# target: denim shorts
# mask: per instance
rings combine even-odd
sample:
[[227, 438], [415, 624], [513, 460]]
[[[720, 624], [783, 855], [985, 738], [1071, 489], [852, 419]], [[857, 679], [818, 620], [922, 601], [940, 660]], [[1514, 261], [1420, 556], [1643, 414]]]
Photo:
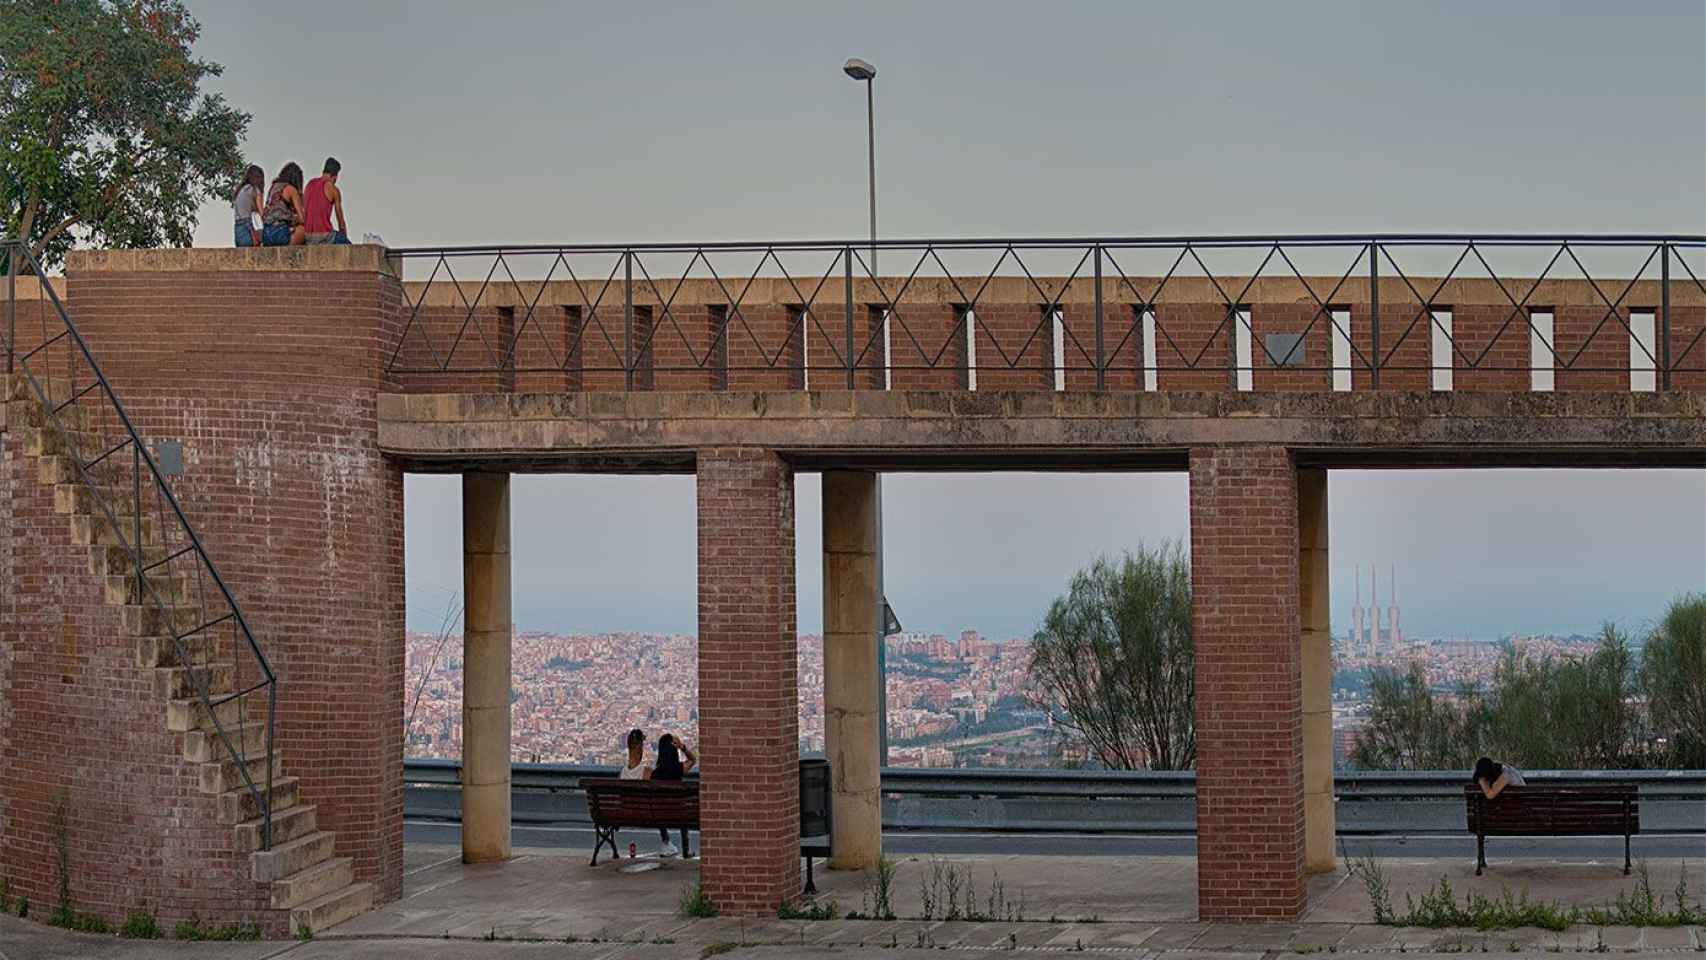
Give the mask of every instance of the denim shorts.
[[254, 246], [252, 240], [251, 225], [247, 222], [236, 222], [234, 225], [234, 242], [235, 246], [240, 248]]
[[307, 245], [349, 245], [351, 242], [343, 231], [333, 231], [326, 233], [311, 233], [307, 235], [305, 241]]
[[289, 246], [293, 229], [289, 226], [279, 223], [271, 223], [264, 226], [262, 233], [262, 246]]

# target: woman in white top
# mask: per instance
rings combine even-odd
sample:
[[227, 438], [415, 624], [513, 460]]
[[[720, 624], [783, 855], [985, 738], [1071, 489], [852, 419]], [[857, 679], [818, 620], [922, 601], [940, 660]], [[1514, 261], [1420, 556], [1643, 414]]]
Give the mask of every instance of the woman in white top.
[[[636, 728], [631, 730], [626, 739], [627, 757], [618, 775], [621, 780], [652, 780], [654, 768], [644, 763], [645, 733], [640, 729]], [[667, 830], [660, 828], [660, 843], [659, 856], [667, 857], [677, 855], [679, 851], [670, 841]]]
[[259, 166], [249, 166], [233, 200], [234, 224], [234, 241], [236, 247], [257, 247], [261, 245], [260, 231], [254, 226], [254, 222], [261, 209], [261, 191], [265, 189], [264, 173]]
[[1522, 772], [1513, 765], [1496, 762], [1484, 756], [1477, 760], [1471, 777], [1488, 799], [1494, 799], [1507, 787], [1521, 787], [1526, 785]]

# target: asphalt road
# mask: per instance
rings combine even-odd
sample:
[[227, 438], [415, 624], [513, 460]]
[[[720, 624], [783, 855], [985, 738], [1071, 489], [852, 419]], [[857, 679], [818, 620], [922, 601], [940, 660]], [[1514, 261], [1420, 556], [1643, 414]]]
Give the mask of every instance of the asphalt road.
[[[1122, 856], [1194, 855], [1196, 839], [1190, 835], [941, 833], [886, 831], [883, 846], [891, 853], [912, 854]], [[1488, 840], [1488, 858], [1528, 858], [1574, 860], [1622, 858], [1622, 838], [1494, 838]], [[1438, 858], [1459, 857], [1474, 859], [1474, 836], [1423, 836], [1342, 837], [1344, 851], [1353, 856]], [[515, 846], [580, 848], [591, 851], [594, 833], [587, 826], [515, 824], [511, 840]], [[1649, 834], [1635, 837], [1632, 846], [1635, 858], [1706, 858], [1706, 834]], [[460, 842], [459, 823], [409, 820], [405, 824], [405, 843], [456, 844]], [[635, 841], [645, 849], [655, 836], [639, 830], [623, 832], [621, 842]]]

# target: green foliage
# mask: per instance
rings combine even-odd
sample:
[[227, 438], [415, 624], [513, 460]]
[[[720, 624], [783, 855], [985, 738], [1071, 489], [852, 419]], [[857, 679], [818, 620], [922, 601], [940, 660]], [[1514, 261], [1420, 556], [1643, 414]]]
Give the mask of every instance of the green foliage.
[[969, 867], [955, 864], [939, 858], [931, 858], [928, 871], [920, 873], [920, 890], [923, 920], [967, 920], [985, 922], [1020, 922], [1026, 920], [1022, 893], [1018, 899], [1009, 899], [999, 871], [992, 870], [990, 885], [984, 898], [979, 899], [975, 877]]
[[9, 878], [0, 875], [0, 915], [9, 914], [13, 911]]
[[1413, 663], [1406, 673], [1380, 668], [1371, 674], [1372, 717], [1352, 749], [1351, 761], [1361, 768], [1417, 770], [1468, 769], [1481, 754], [1500, 758], [1523, 767], [1545, 769], [1623, 769], [1664, 763], [1648, 751], [1648, 719], [1639, 707], [1642, 672], [1626, 636], [1612, 624], [1605, 624], [1596, 650], [1585, 658], [1522, 657], [1512, 651], [1497, 665], [1490, 689], [1483, 691], [1465, 683], [1451, 696], [1441, 696], [1429, 687], [1423, 666]]
[[778, 918], [785, 920], [824, 921], [836, 919], [839, 914], [839, 908], [834, 900], [811, 902], [803, 905], [790, 902], [783, 903], [778, 911]]
[[199, 917], [192, 916], [189, 920], [179, 922], [174, 929], [174, 938], [183, 941], [253, 941], [261, 939], [261, 930], [257, 924], [249, 923], [230, 924], [222, 927], [215, 928], [204, 925]]
[[1673, 736], [1671, 765], [1686, 768], [1706, 768], [1706, 594], [1692, 593], [1680, 596], [1670, 605], [1664, 617], [1647, 638], [1644, 647], [1643, 681], [1646, 686], [1655, 727]]
[[1526, 891], [1516, 895], [1504, 888], [1496, 899], [1472, 891], [1460, 901], [1447, 878], [1443, 878], [1418, 899], [1406, 894], [1406, 908], [1402, 913], [1393, 910], [1385, 870], [1373, 856], [1362, 859], [1347, 859], [1348, 872], [1362, 880], [1376, 923], [1383, 925], [1434, 928], [1470, 928], [1482, 931], [1534, 927], [1558, 932], [1579, 923], [1607, 926], [1682, 926], [1706, 922], [1706, 909], [1688, 897], [1688, 863], [1681, 864], [1673, 904], [1667, 906], [1666, 898], [1654, 892], [1646, 863], [1638, 863], [1633, 890], [1618, 894], [1609, 905], [1585, 908], [1556, 902], [1531, 900]]
[[691, 887], [684, 887], [681, 895], [679, 910], [681, 916], [688, 918], [715, 918], [719, 912], [717, 905], [705, 895], [702, 884], [696, 884]]
[[223, 72], [218, 64], [191, 55], [200, 27], [179, 0], [0, 0], [0, 234], [26, 238], [36, 257], [52, 267], [78, 239], [114, 247], [189, 246], [200, 203], [233, 194], [243, 163], [238, 147], [251, 117], [231, 107], [221, 95], [201, 93], [202, 82]]
[[1195, 761], [1194, 666], [1189, 565], [1181, 545], [1172, 541], [1152, 550], [1142, 545], [1116, 562], [1102, 557], [1073, 576], [1067, 594], [1053, 601], [1031, 643], [1031, 673], [1036, 682], [1035, 700], [1065, 733], [1083, 742], [1107, 769], [1190, 769]]
[[55, 853], [55, 863], [58, 894], [58, 904], [50, 923], [75, 917], [70, 880], [71, 870], [68, 811], [69, 799], [67, 791], [61, 790], [55, 796], [53, 811], [50, 817], [49, 827]]
[[69, 910], [61, 908], [56, 910], [47, 921], [49, 925], [73, 931], [100, 934], [109, 934], [113, 932], [111, 925], [103, 918], [96, 914]]
[[127, 916], [119, 932], [120, 937], [132, 939], [158, 939], [164, 936], [153, 913], [145, 910], [133, 910]]

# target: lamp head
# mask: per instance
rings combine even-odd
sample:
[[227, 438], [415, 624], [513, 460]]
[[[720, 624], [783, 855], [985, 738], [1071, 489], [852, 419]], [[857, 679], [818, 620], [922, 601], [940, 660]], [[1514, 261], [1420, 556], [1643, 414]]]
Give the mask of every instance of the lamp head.
[[850, 58], [844, 65], [844, 71], [850, 78], [860, 81], [868, 81], [874, 79], [876, 72], [875, 67], [863, 60], [856, 58]]

